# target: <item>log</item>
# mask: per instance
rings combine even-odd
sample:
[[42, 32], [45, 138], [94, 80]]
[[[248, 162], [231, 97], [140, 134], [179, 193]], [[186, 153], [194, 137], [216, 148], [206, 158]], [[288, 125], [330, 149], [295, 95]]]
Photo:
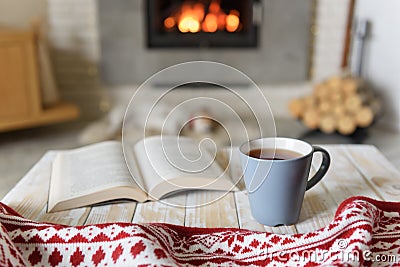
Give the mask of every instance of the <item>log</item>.
[[362, 105], [362, 101], [359, 95], [357, 94], [353, 94], [355, 95], [348, 95], [345, 100], [344, 104], [346, 109], [349, 113], [353, 113], [355, 114], [360, 110]]
[[367, 87], [363, 85], [362, 80], [349, 76], [334, 76], [314, 86], [314, 89], [311, 95], [298, 99], [292, 100], [289, 104], [290, 113], [296, 118], [301, 119], [305, 126], [311, 129], [318, 129], [325, 133], [331, 133], [336, 131], [343, 135], [348, 135], [354, 133], [358, 126], [362, 128], [370, 126], [381, 109], [381, 103]]
[[329, 98], [329, 90], [330, 92], [329, 86], [328, 86], [324, 83], [323, 83], [316, 85], [316, 87], [314, 88], [313, 97], [314, 99], [319, 100], [325, 100], [325, 99]]
[[317, 129], [319, 121], [319, 115], [318, 111], [312, 108], [308, 108], [304, 113], [302, 117], [302, 120], [303, 122], [308, 128], [313, 129]]
[[327, 114], [323, 116], [322, 116], [319, 122], [319, 127], [322, 132], [327, 133], [327, 134], [332, 133], [336, 130], [337, 120], [335, 116], [331, 114]]
[[373, 122], [374, 116], [374, 114], [371, 108], [367, 106], [363, 106], [357, 113], [355, 116], [355, 118], [356, 122], [359, 127], [365, 127], [369, 126]]
[[289, 102], [289, 110], [292, 116], [294, 116], [296, 118], [300, 118], [302, 114], [304, 108], [304, 104], [302, 100], [303, 99], [294, 99]]
[[333, 92], [332, 93], [330, 96], [331, 101], [334, 103], [338, 103], [343, 101], [344, 97], [342, 92], [341, 91], [340, 89], [339, 91]]
[[355, 121], [353, 117], [348, 115], [344, 115], [339, 118], [338, 121], [337, 129], [340, 134], [347, 135], [351, 134], [355, 131], [357, 126]]
[[337, 103], [339, 104], [334, 105], [332, 111], [333, 109], [333, 115], [334, 113], [335, 117], [339, 117], [338, 118], [342, 116], [346, 113], [346, 110], [343, 104], [341, 103]]
[[356, 78], [347, 78], [343, 80], [342, 87], [342, 91], [346, 94], [354, 94], [361, 90], [362, 90], [363, 84], [361, 80]]
[[318, 106], [318, 111], [323, 114], [324, 113], [331, 113], [333, 110], [333, 106], [331, 102], [329, 101], [320, 101], [319, 105]]
[[304, 108], [306, 109], [311, 107], [315, 107], [316, 103], [316, 99], [311, 95], [309, 96], [307, 96], [303, 98]]

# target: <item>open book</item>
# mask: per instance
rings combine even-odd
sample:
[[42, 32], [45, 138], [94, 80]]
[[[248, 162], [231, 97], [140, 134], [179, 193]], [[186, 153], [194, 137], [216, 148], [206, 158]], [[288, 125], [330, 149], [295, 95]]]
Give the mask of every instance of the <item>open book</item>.
[[141, 202], [149, 200], [157, 200], [171, 194], [186, 190], [204, 189], [209, 190], [231, 190], [235, 188], [231, 179], [216, 162], [211, 154], [204, 150], [200, 151], [197, 143], [191, 138], [171, 136], [167, 137], [154, 136], [143, 139], [130, 147], [124, 147], [124, 154], [122, 144], [117, 141], [108, 141], [58, 153], [53, 163], [48, 202], [48, 211], [51, 212], [80, 207], [117, 199], [129, 199]]

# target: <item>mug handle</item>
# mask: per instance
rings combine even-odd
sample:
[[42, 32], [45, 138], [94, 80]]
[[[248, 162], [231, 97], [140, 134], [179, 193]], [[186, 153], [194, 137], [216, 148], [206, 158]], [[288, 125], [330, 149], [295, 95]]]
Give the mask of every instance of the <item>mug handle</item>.
[[310, 189], [314, 186], [321, 180], [328, 170], [328, 169], [330, 165], [330, 161], [331, 161], [329, 153], [324, 149], [322, 147], [316, 146], [313, 145], [313, 153], [317, 152], [321, 152], [322, 154], [322, 161], [321, 165], [319, 169], [311, 179], [307, 181], [306, 191]]

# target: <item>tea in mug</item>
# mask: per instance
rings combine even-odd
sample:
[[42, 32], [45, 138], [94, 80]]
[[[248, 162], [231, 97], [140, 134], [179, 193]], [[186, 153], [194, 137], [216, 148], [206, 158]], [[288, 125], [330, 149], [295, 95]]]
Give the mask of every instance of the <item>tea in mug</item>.
[[266, 160], [287, 160], [301, 157], [303, 155], [297, 152], [285, 149], [283, 149], [261, 148], [263, 149], [255, 149], [251, 150], [246, 154], [249, 156], [255, 158]]

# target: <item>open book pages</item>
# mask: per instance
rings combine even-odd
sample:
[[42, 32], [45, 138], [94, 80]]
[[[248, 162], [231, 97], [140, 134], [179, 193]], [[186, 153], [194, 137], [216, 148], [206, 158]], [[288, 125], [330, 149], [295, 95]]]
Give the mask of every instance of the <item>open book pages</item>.
[[143, 139], [134, 145], [123, 148], [120, 142], [114, 141], [109, 141], [71, 150], [59, 152], [54, 161], [52, 170], [48, 203], [48, 211], [55, 211], [79, 207], [112, 200], [129, 199], [141, 202], [148, 200], [156, 200], [183, 190], [222, 190], [227, 191], [236, 189], [234, 184], [226, 173], [215, 161], [213, 156], [206, 151], [200, 151], [198, 144], [189, 138], [179, 137], [166, 137], [156, 136]]
[[[147, 190], [150, 198], [159, 199], [172, 192], [184, 190], [196, 190], [200, 189], [229, 191], [233, 189], [234, 185], [230, 178], [222, 168], [215, 162], [215, 155], [211, 155], [206, 149], [201, 149], [201, 146], [189, 138], [172, 136], [155, 136], [140, 140], [133, 148], [142, 177], [137, 179], [137, 183]], [[130, 161], [127, 166], [131, 166]], [[134, 165], [131, 169], [135, 169]]]
[[114, 141], [108, 141], [72, 150], [59, 152], [53, 163], [50, 186], [48, 204], [48, 211], [54, 211], [66, 209], [74, 207], [84, 206], [100, 202], [112, 200], [118, 198], [134, 199], [142, 202], [147, 200], [147, 194], [144, 193], [131, 177], [123, 156], [121, 143]]

